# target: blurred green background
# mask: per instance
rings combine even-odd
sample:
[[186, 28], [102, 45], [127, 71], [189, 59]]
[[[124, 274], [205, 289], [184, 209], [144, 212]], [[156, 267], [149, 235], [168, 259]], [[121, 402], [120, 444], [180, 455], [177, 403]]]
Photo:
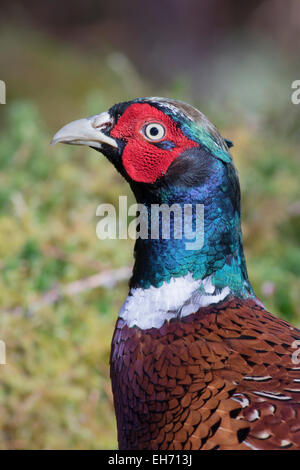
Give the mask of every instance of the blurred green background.
[[[99, 241], [96, 236], [96, 208], [101, 202], [117, 203], [119, 195], [127, 195], [133, 200], [127, 185], [101, 155], [87, 148], [49, 145], [52, 135], [66, 122], [105, 110], [115, 103], [139, 96], [166, 96], [185, 100], [201, 109], [235, 145], [232, 151], [241, 179], [244, 241], [250, 278], [257, 294], [272, 312], [300, 327], [300, 237], [299, 143], [300, 107], [291, 103], [291, 83], [299, 78], [300, 3], [296, 0], [243, 2], [232, 0], [206, 2], [170, 0], [144, 3], [137, 0], [127, 2], [81, 1], [1, 1], [0, 35], [0, 77], [7, 85], [7, 104], [0, 106], [0, 338], [7, 344], [7, 365], [0, 365], [0, 449], [103, 449], [116, 447], [116, 430], [109, 376], [110, 344], [117, 312], [126, 295], [128, 271], [120, 268], [132, 266], [132, 240]], [[90, 276], [101, 273], [104, 286], [92, 288]]]

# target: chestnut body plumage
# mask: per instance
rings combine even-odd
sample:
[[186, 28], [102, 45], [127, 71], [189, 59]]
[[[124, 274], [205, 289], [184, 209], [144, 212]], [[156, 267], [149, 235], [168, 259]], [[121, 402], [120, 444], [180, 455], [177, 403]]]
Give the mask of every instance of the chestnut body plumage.
[[291, 327], [288, 323], [278, 319], [250, 300], [231, 299], [213, 307], [207, 307], [183, 319], [166, 323], [159, 329], [140, 330], [136, 328], [129, 328], [122, 319], [118, 320], [113, 338], [111, 358], [111, 373], [118, 426], [119, 445], [121, 449], [187, 450], [204, 449], [300, 449], [300, 368], [292, 363], [293, 341], [300, 338], [299, 331]]
[[[52, 141], [90, 146], [102, 152], [129, 183], [139, 203], [146, 207], [150, 224], [152, 204], [171, 206], [175, 203], [183, 214], [186, 203], [194, 209], [203, 207], [203, 237], [201, 246], [188, 247], [186, 232], [181, 238], [175, 237], [175, 224], [170, 220], [170, 237], [166, 239], [162, 234], [164, 227], [162, 219], [158, 219], [159, 237], [142, 237], [137, 239], [135, 247], [135, 263], [128, 296], [120, 310], [112, 343], [111, 360], [111, 374], [120, 449], [300, 449], [300, 367], [297, 352], [300, 342], [300, 331], [269, 313], [256, 296], [249, 281], [244, 257], [240, 218], [240, 191], [237, 173], [229, 150], [231, 142], [223, 138], [206, 117], [193, 107], [181, 102], [164, 98], [139, 98], [132, 101], [115, 105], [107, 112], [68, 124], [57, 133]], [[190, 226], [195, 227], [197, 211], [192, 214]]]

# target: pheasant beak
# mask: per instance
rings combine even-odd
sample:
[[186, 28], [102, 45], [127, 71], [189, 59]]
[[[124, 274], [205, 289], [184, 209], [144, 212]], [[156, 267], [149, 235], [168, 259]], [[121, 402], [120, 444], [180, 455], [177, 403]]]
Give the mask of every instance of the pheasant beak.
[[113, 138], [108, 135], [108, 131], [110, 131], [114, 124], [113, 119], [108, 112], [103, 112], [103, 113], [86, 118], [77, 120], [70, 123], [61, 128], [54, 136], [52, 140], [51, 145], [58, 143], [63, 143], [77, 145], [85, 145], [101, 149], [103, 143], [115, 148], [118, 148], [117, 142]]

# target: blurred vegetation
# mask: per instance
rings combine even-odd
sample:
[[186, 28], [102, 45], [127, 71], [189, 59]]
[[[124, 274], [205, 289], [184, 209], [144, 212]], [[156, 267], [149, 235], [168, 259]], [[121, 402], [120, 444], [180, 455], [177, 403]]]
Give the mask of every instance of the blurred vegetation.
[[[250, 278], [257, 294], [272, 312], [300, 326], [300, 237], [299, 144], [293, 126], [284, 125], [281, 132], [280, 123], [288, 113], [283, 105], [266, 107], [258, 113], [244, 105], [239, 113], [235, 111], [241, 104], [237, 80], [233, 92], [221, 105], [211, 96], [203, 100], [189, 92], [188, 77], [175, 78], [165, 89], [158, 89], [140, 78], [129, 60], [119, 52], [109, 51], [100, 58], [83, 52], [75, 52], [63, 43], [56, 43], [44, 36], [7, 28], [2, 35], [1, 69], [7, 84], [7, 105], [0, 107], [0, 270], [0, 338], [7, 343], [7, 365], [1, 366], [0, 403], [0, 449], [50, 449], [116, 448], [116, 433], [109, 374], [110, 344], [117, 312], [126, 295], [127, 285], [123, 282], [112, 289], [99, 288], [66, 298], [32, 313], [30, 307], [42, 294], [54, 288], [108, 269], [131, 265], [133, 242], [129, 240], [99, 241], [96, 237], [96, 207], [102, 202], [117, 203], [119, 195], [127, 194], [134, 201], [127, 185], [104, 158], [93, 150], [81, 147], [49, 146], [52, 134], [69, 120], [103, 111], [116, 102], [137, 96], [159, 94], [190, 101], [207, 114], [221, 129], [223, 135], [234, 141], [233, 155], [241, 178], [244, 240]], [[289, 88], [290, 84], [282, 81], [282, 88]]]

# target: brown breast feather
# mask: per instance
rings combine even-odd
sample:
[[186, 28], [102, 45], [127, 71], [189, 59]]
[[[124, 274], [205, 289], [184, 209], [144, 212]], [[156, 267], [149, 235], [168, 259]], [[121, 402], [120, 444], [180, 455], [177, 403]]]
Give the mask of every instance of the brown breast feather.
[[300, 331], [267, 312], [252, 301], [232, 299], [217, 306], [204, 308], [197, 313], [181, 319], [166, 323], [159, 329], [142, 330], [128, 327], [122, 319], [118, 320], [113, 338], [111, 358], [111, 374], [118, 429], [118, 437], [120, 449], [274, 449], [300, 449], [300, 367], [292, 362], [293, 342], [300, 339]]

